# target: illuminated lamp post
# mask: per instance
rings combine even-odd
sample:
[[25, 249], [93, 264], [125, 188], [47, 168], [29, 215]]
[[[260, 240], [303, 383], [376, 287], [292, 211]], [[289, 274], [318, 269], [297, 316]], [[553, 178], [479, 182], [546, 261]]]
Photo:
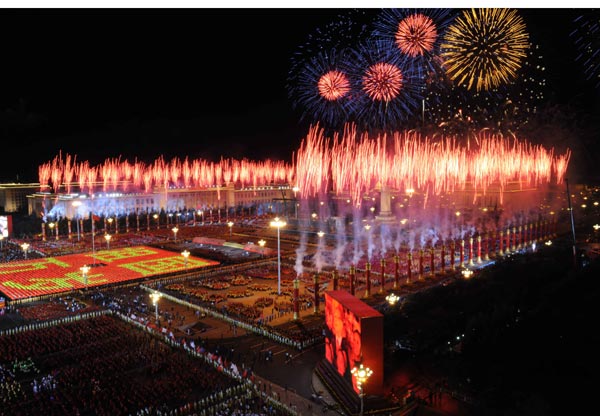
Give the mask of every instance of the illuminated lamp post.
[[184, 267], [187, 271], [188, 263], [188, 257], [190, 256], [190, 252], [186, 250], [184, 250], [181, 254], [184, 258]]
[[174, 235], [174, 240], [176, 243], [177, 239], [177, 233], [179, 230], [177, 226], [176, 226], [172, 228], [172, 231]]
[[28, 250], [30, 246], [28, 243], [24, 243], [19, 247], [21, 247], [24, 253], [25, 259], [27, 259], [28, 255]]
[[230, 238], [231, 240], [232, 234], [232, 228], [234, 224], [232, 221], [229, 221], [227, 224], [229, 228], [229, 232]]
[[111, 230], [112, 224], [114, 220], [112, 217], [110, 217], [107, 219], [108, 225], [107, 231], [110, 232]]
[[160, 228], [159, 219], [159, 215], [155, 213], [154, 215], [153, 213], [153, 218], [155, 219], [156, 223], [156, 229], [158, 230]]
[[267, 242], [263, 239], [262, 239], [258, 241], [258, 243], [261, 248], [261, 256], [265, 257], [264, 256], [264, 247], [266, 243]]
[[465, 279], [469, 279], [473, 274], [474, 272], [472, 270], [468, 269], [463, 269], [461, 273]]
[[67, 218], [68, 236], [69, 241], [71, 238], [72, 240], [72, 218]]
[[112, 236], [109, 234], [105, 234], [105, 236], [104, 237], [107, 243], [107, 250], [110, 249], [110, 243]]
[[50, 238], [52, 234], [55, 226], [55, 223], [54, 222], [50, 222], [49, 224], [48, 222], [48, 226], [50, 229], [50, 233], [49, 231], [50, 236]]
[[153, 304], [155, 307], [155, 313], [156, 325], [159, 326], [158, 304], [158, 300], [162, 297], [162, 294], [158, 292], [154, 291], [156, 292], [151, 293], [150, 296], [151, 299]]
[[278, 295], [282, 294], [281, 293], [281, 264], [280, 241], [280, 229], [286, 225], [286, 222], [281, 220], [277, 217], [274, 220], [270, 222], [270, 226], [277, 228], [277, 257], [278, 263], [277, 261], [278, 273]]
[[85, 265], [79, 268], [82, 273], [83, 281], [86, 291], [87, 290], [88, 284], [88, 272], [90, 271], [90, 267], [86, 265]]
[[503, 246], [504, 232], [501, 230], [499, 234], [499, 249], [498, 254], [499, 256], [503, 256], [504, 254]]
[[359, 389], [360, 405], [360, 411], [359, 416], [364, 416], [364, 393], [363, 386], [368, 380], [371, 375], [372, 375], [373, 371], [367, 367], [366, 369], [362, 364], [359, 365], [361, 366], [352, 368], [351, 373], [356, 379], [356, 384]]
[[386, 296], [386, 300], [392, 308], [399, 300], [401, 298], [393, 293], [389, 294], [391, 295]]

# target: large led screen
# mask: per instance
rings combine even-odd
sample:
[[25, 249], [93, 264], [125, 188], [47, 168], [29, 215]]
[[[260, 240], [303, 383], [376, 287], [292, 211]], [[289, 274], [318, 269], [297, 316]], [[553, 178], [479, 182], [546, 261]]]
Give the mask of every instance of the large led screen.
[[342, 378], [352, 383], [355, 391], [359, 391], [355, 381], [351, 374], [352, 368], [361, 364], [373, 370], [373, 374], [363, 387], [366, 394], [381, 394], [383, 383], [383, 315], [351, 294], [345, 291], [338, 290], [325, 292], [325, 321], [326, 325], [325, 350], [325, 357], [334, 367]]

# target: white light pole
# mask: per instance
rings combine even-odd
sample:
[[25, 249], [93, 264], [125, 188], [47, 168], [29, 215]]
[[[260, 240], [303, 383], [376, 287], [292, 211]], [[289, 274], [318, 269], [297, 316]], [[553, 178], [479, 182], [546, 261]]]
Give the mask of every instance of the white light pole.
[[24, 243], [20, 245], [24, 253], [25, 259], [27, 259], [28, 254], [28, 250], [30, 246], [28, 243]]
[[362, 364], [359, 365], [361, 366], [352, 368], [351, 373], [356, 379], [356, 383], [359, 389], [360, 405], [360, 411], [359, 415], [362, 416], [364, 415], [364, 395], [363, 384], [367, 382], [370, 376], [372, 375], [373, 371], [367, 367], [366, 369]]
[[159, 215], [155, 213], [154, 215], [153, 213], [153, 217], [156, 221], [156, 229], [158, 230], [160, 225], [159, 224]]
[[264, 257], [264, 247], [266, 243], [267, 242], [263, 239], [262, 239], [258, 241], [258, 243], [261, 248], [261, 256]]
[[161, 298], [162, 294], [158, 292], [154, 291], [156, 292], [151, 293], [150, 296], [155, 307], [155, 312], [156, 324], [158, 327], [159, 323], [158, 306], [158, 300]]
[[188, 263], [188, 258], [190, 254], [190, 252], [186, 250], [184, 250], [181, 254], [184, 258], [184, 268], [187, 269]]
[[110, 241], [112, 237], [110, 234], [105, 234], [105, 236], [104, 237], [107, 243], [107, 250], [110, 249]]
[[278, 261], [278, 295], [282, 294], [281, 293], [281, 266], [280, 243], [280, 228], [285, 226], [287, 222], [280, 220], [277, 216], [274, 220], [270, 222], [270, 226], [272, 227], [276, 227], [277, 229], [277, 243], [278, 241], [277, 247], [278, 253], [277, 257]]
[[232, 221], [229, 221], [227, 224], [229, 228], [230, 239], [232, 236], [232, 228], [234, 224]]
[[177, 241], [177, 232], [179, 231], [178, 226], [177, 228], [176, 226], [172, 228], [172, 232], [174, 233], [174, 241]]
[[88, 273], [90, 269], [90, 267], [86, 265], [82, 266], [80, 269], [81, 273], [82, 271], [84, 286], [85, 284], [85, 288], [87, 291], [88, 281]]

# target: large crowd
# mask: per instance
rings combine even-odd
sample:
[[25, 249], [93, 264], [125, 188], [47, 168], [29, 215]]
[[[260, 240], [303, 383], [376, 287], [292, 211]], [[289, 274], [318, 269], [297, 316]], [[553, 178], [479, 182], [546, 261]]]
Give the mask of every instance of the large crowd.
[[[236, 385], [237, 381], [222, 374], [209, 365], [165, 344], [147, 333], [133, 330], [125, 323], [108, 315], [96, 318], [0, 337], [0, 359], [3, 370], [0, 390], [11, 394], [3, 394], [3, 406], [0, 413], [8, 415], [25, 415], [40, 414], [49, 415], [82, 414], [108, 415], [133, 414], [144, 408], [172, 409], [186, 403], [200, 400], [212, 394]], [[25, 373], [6, 369], [12, 362], [25, 360], [32, 356], [39, 373]]]

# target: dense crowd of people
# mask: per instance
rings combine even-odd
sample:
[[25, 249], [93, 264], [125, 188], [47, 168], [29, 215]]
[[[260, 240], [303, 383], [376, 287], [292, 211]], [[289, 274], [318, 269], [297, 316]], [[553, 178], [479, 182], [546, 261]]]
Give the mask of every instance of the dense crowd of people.
[[101, 308], [93, 304], [88, 304], [81, 301], [70, 295], [51, 297], [47, 301], [40, 303], [36, 303], [31, 305], [23, 304], [18, 309], [19, 314], [25, 319], [31, 322], [35, 322], [52, 320], [68, 316], [73, 316], [78, 314], [85, 313], [100, 309]]
[[108, 315], [96, 318], [0, 337], [0, 355], [3, 367], [15, 360], [23, 360], [30, 356], [34, 358], [39, 374], [33, 374], [3, 371], [2, 389], [10, 394], [3, 394], [4, 405], [0, 413], [14, 415], [42, 414], [47, 415], [82, 414], [108, 415], [133, 414], [149, 406], [156, 409], [173, 409], [185, 403], [200, 400], [212, 394], [236, 385], [237, 381], [226, 376], [210, 366], [160, 341], [147, 333], [133, 330], [125, 323]]

